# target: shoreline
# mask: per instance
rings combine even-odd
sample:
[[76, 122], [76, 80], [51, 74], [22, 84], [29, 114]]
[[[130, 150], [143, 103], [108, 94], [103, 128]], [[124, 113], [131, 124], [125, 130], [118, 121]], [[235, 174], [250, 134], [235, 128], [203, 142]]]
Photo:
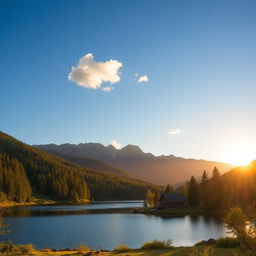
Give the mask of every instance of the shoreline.
[[[139, 208], [129, 207], [123, 208], [115, 208], [93, 209], [88, 209], [80, 210], [72, 212], [72, 214], [99, 214], [104, 213], [109, 214], [113, 213], [128, 214], [140, 214], [151, 215], [160, 217], [165, 218], [170, 218], [190, 216], [195, 217], [203, 216], [206, 217], [213, 217], [222, 218], [225, 213], [223, 212], [211, 212], [196, 208], [178, 208], [160, 209], [140, 207]], [[30, 202], [25, 202], [17, 203], [19, 202], [8, 201], [0, 202], [0, 211], [9, 208], [20, 206], [42, 206], [53, 205], [51, 206], [58, 205], [79, 205], [88, 204], [92, 201], [88, 200], [84, 200], [79, 202], [65, 201], [58, 201], [50, 200], [36, 199]], [[54, 215], [54, 212], [49, 212], [49, 215]], [[63, 211], [63, 214], [55, 214], [58, 215], [65, 215], [65, 211]], [[71, 212], [66, 213], [71, 215]]]
[[76, 203], [71, 201], [61, 201], [49, 200], [39, 199], [35, 199], [30, 202], [22, 202], [6, 201], [0, 202], [0, 209], [1, 209], [18, 206], [37, 206], [54, 205], [72, 205], [87, 204], [91, 202], [90, 200], [83, 200], [79, 202]]

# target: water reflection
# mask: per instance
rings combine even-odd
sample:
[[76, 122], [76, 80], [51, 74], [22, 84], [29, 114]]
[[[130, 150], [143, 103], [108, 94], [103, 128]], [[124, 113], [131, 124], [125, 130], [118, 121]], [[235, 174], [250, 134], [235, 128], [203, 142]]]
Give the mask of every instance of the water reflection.
[[[10, 239], [17, 243], [31, 243], [35, 244], [37, 248], [47, 247], [52, 248], [75, 247], [82, 243], [94, 248], [112, 249], [121, 243], [125, 243], [132, 248], [138, 248], [144, 242], [155, 239], [162, 239], [160, 240], [172, 239], [175, 245], [192, 245], [200, 240], [205, 240], [211, 238], [217, 238], [225, 235], [225, 229], [223, 224], [220, 220], [208, 217], [195, 217], [163, 218], [155, 216], [150, 216], [138, 214], [123, 214], [117, 213], [107, 214], [103, 213], [97, 214], [92, 214], [87, 211], [101, 209], [108, 209], [113, 206], [111, 209], [120, 208], [136, 207], [143, 202], [133, 202], [130, 204], [121, 202], [112, 204], [102, 203], [97, 205], [69, 206], [24, 207], [12, 208], [5, 216], [5, 220], [9, 225], [12, 232], [6, 235], [5, 239]], [[101, 207], [93, 210], [89, 207]], [[63, 216], [60, 212], [64, 212]]]

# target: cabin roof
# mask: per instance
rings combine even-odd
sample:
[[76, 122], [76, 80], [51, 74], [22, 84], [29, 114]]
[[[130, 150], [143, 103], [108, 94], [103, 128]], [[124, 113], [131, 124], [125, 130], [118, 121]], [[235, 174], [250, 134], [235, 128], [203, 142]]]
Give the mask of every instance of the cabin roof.
[[166, 200], [168, 202], [185, 202], [185, 198], [183, 194], [179, 193], [164, 193], [162, 194], [160, 199], [162, 198]]

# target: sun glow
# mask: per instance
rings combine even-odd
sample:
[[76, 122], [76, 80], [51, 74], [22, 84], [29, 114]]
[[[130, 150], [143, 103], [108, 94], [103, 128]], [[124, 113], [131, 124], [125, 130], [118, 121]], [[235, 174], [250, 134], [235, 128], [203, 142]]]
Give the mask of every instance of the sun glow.
[[248, 165], [252, 160], [256, 159], [256, 150], [250, 142], [244, 141], [241, 141], [230, 144], [229, 145], [227, 149], [226, 149], [223, 157], [225, 160], [225, 161], [234, 165]]

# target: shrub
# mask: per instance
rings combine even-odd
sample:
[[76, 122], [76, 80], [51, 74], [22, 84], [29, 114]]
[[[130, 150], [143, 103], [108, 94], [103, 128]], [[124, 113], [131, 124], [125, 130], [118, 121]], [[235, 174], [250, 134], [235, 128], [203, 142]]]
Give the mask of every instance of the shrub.
[[154, 240], [152, 241], [146, 242], [142, 245], [141, 249], [168, 249], [173, 247], [172, 244], [172, 240], [165, 240], [167, 241], [163, 240], [164, 241], [158, 240]]
[[216, 242], [216, 247], [223, 248], [232, 248], [239, 247], [240, 245], [240, 244], [237, 238], [229, 237], [225, 237], [218, 239]]
[[130, 250], [128, 246], [125, 244], [119, 244], [114, 250], [114, 251], [119, 252], [126, 252]]
[[11, 241], [6, 241], [8, 242], [1, 242], [0, 245], [0, 252], [5, 254], [8, 255], [16, 255], [18, 251], [19, 251], [17, 246]]
[[230, 209], [225, 219], [226, 224], [231, 233], [236, 237], [240, 243], [242, 247], [247, 248], [247, 249], [252, 255], [256, 255], [256, 226], [254, 225], [255, 221], [255, 219], [250, 216], [245, 215], [245, 214], [241, 208], [237, 207]]
[[82, 244], [77, 247], [77, 251], [80, 253], [82, 253], [86, 251], [89, 251], [91, 249], [89, 247], [83, 244]]
[[200, 248], [200, 249], [197, 247], [193, 247], [191, 252], [190, 252], [189, 256], [212, 256], [213, 254], [213, 248], [209, 247]]
[[17, 245], [19, 251], [24, 254], [29, 254], [34, 252], [35, 250], [34, 246], [31, 244], [27, 244], [25, 245]]

